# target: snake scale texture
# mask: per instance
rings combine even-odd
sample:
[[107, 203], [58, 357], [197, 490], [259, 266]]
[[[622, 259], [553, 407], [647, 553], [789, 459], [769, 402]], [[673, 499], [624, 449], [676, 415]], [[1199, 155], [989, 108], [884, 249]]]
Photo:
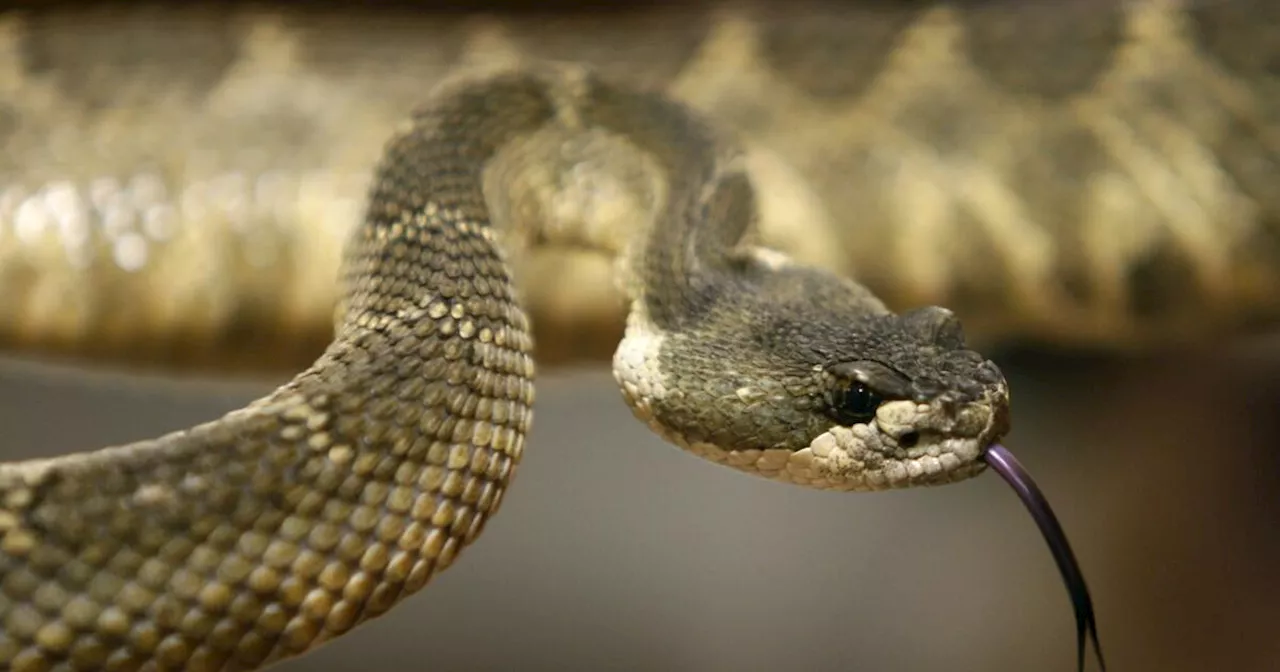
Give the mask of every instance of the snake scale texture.
[[957, 314], [971, 337], [1130, 348], [1201, 342], [1272, 322], [1280, 310], [1280, 87], [1280, 5], [1262, 0], [866, 2], [644, 4], [601, 12], [314, 6], [31, 3], [0, 12], [0, 344], [13, 351], [170, 363], [308, 367], [276, 392], [218, 420], [153, 440], [52, 459], [0, 464], [0, 670], [250, 670], [309, 650], [390, 609], [452, 563], [499, 506], [523, 452], [534, 400], [534, 342], [540, 361], [607, 356], [631, 410], [665, 439], [707, 459], [768, 478], [812, 487], [861, 491], [948, 483], [980, 474], [1009, 425], [1008, 387], [996, 365], [967, 347]]

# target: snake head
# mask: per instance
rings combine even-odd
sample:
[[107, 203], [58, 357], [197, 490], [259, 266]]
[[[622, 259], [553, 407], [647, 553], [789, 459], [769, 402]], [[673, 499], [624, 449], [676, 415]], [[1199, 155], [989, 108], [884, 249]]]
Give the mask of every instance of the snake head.
[[932, 306], [894, 315], [856, 285], [819, 272], [792, 266], [772, 269], [753, 279], [752, 291], [727, 298], [696, 327], [687, 332], [655, 330], [640, 312], [634, 313], [615, 361], [615, 370], [632, 410], [662, 437], [704, 458], [774, 480], [824, 489], [863, 491], [949, 483], [977, 475], [986, 467], [982, 453], [1009, 429], [1008, 388], [1003, 375], [993, 363], [967, 347], [959, 321], [949, 310]]
[[979, 474], [984, 468], [983, 452], [1009, 430], [1008, 389], [1003, 375], [993, 363], [966, 347], [960, 323], [949, 310], [930, 306], [898, 315], [881, 315], [863, 335], [853, 358], [838, 358], [815, 365], [830, 425], [791, 457], [792, 480], [808, 480], [810, 484], [845, 490], [875, 490], [954, 482]]

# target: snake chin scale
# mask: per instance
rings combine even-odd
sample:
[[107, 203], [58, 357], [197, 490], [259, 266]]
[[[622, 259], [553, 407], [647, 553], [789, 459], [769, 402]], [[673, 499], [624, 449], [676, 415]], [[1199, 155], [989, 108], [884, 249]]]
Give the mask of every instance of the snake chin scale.
[[635, 415], [643, 422], [650, 423], [654, 421], [651, 403], [664, 397], [667, 391], [659, 361], [664, 339], [663, 335], [650, 327], [641, 307], [636, 307], [628, 317], [626, 333], [615, 352], [613, 360], [613, 371], [615, 379], [623, 394], [624, 399]]

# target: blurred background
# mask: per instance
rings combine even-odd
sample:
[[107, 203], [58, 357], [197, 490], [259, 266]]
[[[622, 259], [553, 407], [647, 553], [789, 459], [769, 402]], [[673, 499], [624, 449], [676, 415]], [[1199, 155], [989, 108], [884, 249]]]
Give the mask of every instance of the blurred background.
[[[554, 371], [541, 375], [535, 425], [524, 461], [501, 512], [454, 567], [389, 615], [304, 658], [280, 666], [281, 671], [559, 669], [684, 670], [1074, 670], [1075, 643], [1071, 607], [1044, 542], [1014, 495], [995, 474], [936, 489], [874, 494], [819, 493], [764, 481], [706, 463], [669, 447], [631, 417], [606, 371]], [[1280, 346], [1264, 343], [1142, 360], [999, 352], [1014, 393], [1014, 431], [1007, 441], [1046, 491], [1075, 547], [1093, 592], [1110, 671], [1280, 670], [1280, 440]], [[281, 381], [223, 382], [158, 379], [7, 361], [0, 369], [0, 459], [42, 456], [148, 437], [216, 417]]]

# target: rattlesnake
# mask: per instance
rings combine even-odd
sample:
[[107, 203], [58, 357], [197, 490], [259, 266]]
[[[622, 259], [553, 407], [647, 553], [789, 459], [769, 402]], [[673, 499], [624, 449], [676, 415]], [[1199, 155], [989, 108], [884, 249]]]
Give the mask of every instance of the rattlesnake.
[[[863, 490], [940, 483], [975, 475], [1008, 425], [1007, 391], [998, 368], [968, 348], [952, 312], [931, 307], [893, 315], [884, 305], [949, 304], [975, 333], [1125, 346], [1185, 342], [1270, 318], [1276, 310], [1273, 83], [1264, 48], [1277, 27], [1261, 4], [1148, 3], [807, 5], [775, 13], [758, 4], [646, 8], [634, 16], [357, 16], [172, 8], [10, 12], [0, 19], [0, 335], [9, 346], [159, 360], [220, 358], [249, 343], [259, 363], [313, 355], [339, 305], [337, 337], [309, 370], [272, 395], [209, 425], [124, 448], [0, 467], [0, 570], [1, 659], [16, 669], [134, 663], [195, 669], [251, 667], [305, 650], [384, 611], [446, 566], [495, 509], [519, 459], [532, 408], [533, 341], [544, 359], [612, 351], [628, 314], [613, 369], [635, 414], [672, 442], [735, 468], [810, 486]], [[455, 70], [467, 72], [394, 136], [375, 176], [371, 166], [409, 107]], [[335, 283], [342, 243], [350, 241], [342, 283]], [[356, 224], [370, 183], [368, 220]], [[587, 325], [585, 340], [558, 338]], [[568, 60], [589, 68], [534, 66]]]

